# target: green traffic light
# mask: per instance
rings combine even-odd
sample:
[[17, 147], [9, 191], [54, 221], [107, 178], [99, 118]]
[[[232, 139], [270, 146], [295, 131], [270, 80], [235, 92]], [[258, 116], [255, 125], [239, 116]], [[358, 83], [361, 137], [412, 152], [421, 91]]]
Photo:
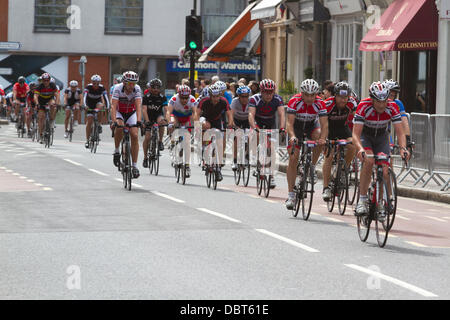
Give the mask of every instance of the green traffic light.
[[197, 44], [193, 41], [192, 40], [189, 44], [190, 48], [194, 50], [197, 49]]

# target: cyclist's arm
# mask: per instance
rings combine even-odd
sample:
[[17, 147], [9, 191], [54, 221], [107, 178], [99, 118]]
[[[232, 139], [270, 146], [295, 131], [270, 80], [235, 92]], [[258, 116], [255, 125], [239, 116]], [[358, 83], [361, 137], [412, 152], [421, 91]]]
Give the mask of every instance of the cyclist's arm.
[[248, 114], [249, 119], [249, 123], [251, 128], [254, 129], [256, 128], [255, 118], [256, 112], [256, 107], [249, 106], [249, 116]]
[[166, 109], [166, 120], [169, 124], [171, 121], [171, 115], [173, 111], [173, 106], [169, 105], [168, 105]]
[[108, 110], [110, 107], [107, 91], [105, 90], [102, 97], [104, 102], [103, 101], [104, 107], [105, 108], [103, 109]]
[[137, 118], [137, 122], [142, 122], [142, 98], [139, 98], [135, 100], [136, 106]]
[[364, 125], [359, 123], [354, 123], [352, 137], [352, 141], [358, 151], [358, 153], [364, 151], [364, 149], [362, 146], [361, 140], [361, 136]]
[[112, 123], [115, 123], [117, 121], [116, 116], [116, 111], [118, 108], [118, 100], [114, 99], [112, 99], [111, 114], [111, 119]]
[[39, 93], [35, 93], [34, 96], [34, 100], [36, 105], [39, 105], [39, 101], [38, 96], [39, 98]]
[[201, 110], [197, 107], [193, 107], [193, 111], [192, 118], [191, 120], [194, 121], [192, 122], [199, 121], [200, 117]]
[[280, 123], [280, 129], [285, 129], [286, 125], [285, 112], [285, 106], [283, 105], [284, 106], [279, 106], [277, 110], [279, 115]]
[[296, 115], [294, 114], [289, 114], [288, 112], [287, 119], [287, 125], [286, 130], [290, 138], [291, 139], [292, 139], [296, 138], [295, 134], [295, 130], [294, 130]]
[[148, 113], [148, 109], [147, 105], [142, 105], [142, 109], [145, 123], [148, 123], [149, 121]]
[[67, 105], [68, 103], [68, 95], [66, 92], [64, 95], [64, 105]]
[[15, 87], [13, 90], [13, 102], [16, 102], [17, 98], [17, 91]]
[[410, 130], [408, 118], [406, 116], [402, 116], [402, 121], [404, 132], [406, 136], [410, 136], [411, 135]]
[[329, 127], [328, 116], [320, 116], [319, 119], [321, 129], [321, 133], [319, 139], [320, 142], [325, 143], [325, 141], [328, 135]]
[[403, 128], [403, 123], [395, 123], [394, 126], [397, 137], [398, 143], [401, 149], [402, 147], [402, 149], [406, 148], [406, 139], [405, 134]]
[[231, 109], [226, 112], [228, 119], [228, 125], [229, 127], [233, 127], [234, 125], [234, 119], [232, 110]]

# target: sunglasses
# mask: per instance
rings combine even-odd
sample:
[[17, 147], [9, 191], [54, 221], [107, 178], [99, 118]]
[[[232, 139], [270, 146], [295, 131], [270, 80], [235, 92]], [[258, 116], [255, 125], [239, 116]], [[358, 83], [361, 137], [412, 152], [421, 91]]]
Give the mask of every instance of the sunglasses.
[[274, 93], [274, 91], [272, 90], [270, 91], [264, 90], [260, 92], [264, 93], [262, 94], [266, 94], [269, 95]]
[[243, 98], [249, 98], [249, 95], [241, 95], [238, 97]]

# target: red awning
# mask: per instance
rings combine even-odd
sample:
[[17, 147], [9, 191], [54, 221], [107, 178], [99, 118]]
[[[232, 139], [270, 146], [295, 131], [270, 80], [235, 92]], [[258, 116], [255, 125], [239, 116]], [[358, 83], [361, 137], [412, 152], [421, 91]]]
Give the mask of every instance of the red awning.
[[251, 9], [255, 6], [257, 2], [254, 2], [247, 6], [247, 7], [228, 29], [223, 33], [221, 37], [204, 52], [199, 61], [213, 60], [214, 61], [229, 61], [229, 55], [249, 32], [258, 21], [259, 20], [251, 20]]
[[361, 42], [359, 49], [363, 51], [393, 51], [416, 50], [436, 50], [438, 46], [438, 23], [439, 19], [435, 2], [435, 0], [395, 0], [385, 11], [380, 20], [380, 28], [375, 27], [369, 30]]

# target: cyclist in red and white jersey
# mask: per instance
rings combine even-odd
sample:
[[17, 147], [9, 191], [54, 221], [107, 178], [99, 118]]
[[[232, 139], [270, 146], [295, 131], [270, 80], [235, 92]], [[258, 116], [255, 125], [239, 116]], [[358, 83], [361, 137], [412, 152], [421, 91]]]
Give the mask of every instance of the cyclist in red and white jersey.
[[[295, 142], [302, 141], [305, 133], [307, 138], [313, 140], [318, 141], [319, 145], [313, 149], [313, 169], [315, 172], [315, 164], [316, 164], [328, 133], [328, 127], [327, 110], [324, 101], [318, 96], [319, 90], [319, 85], [314, 79], [307, 79], [300, 85], [301, 93], [296, 95], [289, 101], [287, 111], [287, 131], [290, 137], [288, 151], [290, 151]], [[287, 171], [288, 191], [289, 191], [288, 198], [285, 203], [288, 210], [292, 210], [295, 202], [295, 196], [294, 187], [297, 174], [297, 167], [299, 156], [299, 147], [295, 146], [294, 154], [289, 153], [289, 163]]]
[[14, 84], [13, 89], [13, 95], [14, 109], [16, 120], [18, 117], [20, 104], [22, 103], [26, 103], [27, 94], [29, 90], [29, 87], [27, 83], [26, 84], [26, 79], [22, 76], [18, 78], [18, 82]]
[[[132, 126], [136, 125], [140, 126], [142, 117], [142, 113], [141, 109], [142, 103], [142, 94], [140, 86], [136, 84], [139, 80], [139, 76], [134, 72], [128, 71], [123, 74], [122, 83], [116, 85], [112, 97], [112, 103], [111, 114], [112, 122], [116, 125], [122, 126], [127, 125]], [[132, 127], [130, 130], [131, 143], [132, 163], [132, 170], [133, 178], [136, 179], [140, 176], [139, 171], [137, 167], [139, 150], [138, 127]], [[120, 164], [120, 151], [119, 147], [123, 137], [123, 128], [115, 128], [115, 138], [114, 165], [118, 167]]]
[[[390, 156], [390, 151], [388, 127], [391, 122], [394, 126], [401, 149], [401, 154], [403, 158], [409, 159], [409, 153], [406, 147], [406, 140], [404, 132], [400, 113], [397, 105], [393, 101], [388, 100], [390, 92], [389, 88], [383, 83], [379, 82], [373, 82], [369, 89], [370, 98], [362, 100], [357, 109], [354, 120], [353, 135], [353, 142], [358, 151], [358, 157], [363, 163], [363, 167], [361, 171], [360, 186], [360, 198], [356, 208], [355, 214], [358, 216], [367, 214], [369, 211], [367, 193], [370, 182], [374, 159], [365, 157], [366, 154], [371, 155], [382, 153]], [[384, 173], [387, 174], [387, 169]]]

